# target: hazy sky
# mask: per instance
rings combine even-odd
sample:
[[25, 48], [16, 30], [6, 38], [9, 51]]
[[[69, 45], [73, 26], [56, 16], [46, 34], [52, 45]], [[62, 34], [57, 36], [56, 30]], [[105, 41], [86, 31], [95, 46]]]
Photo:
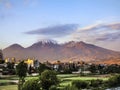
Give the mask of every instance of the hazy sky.
[[57, 41], [61, 43], [73, 40], [76, 41], [82, 41], [90, 43], [106, 48], [114, 50], [120, 51], [120, 0], [0, 0], [0, 48], [4, 48], [12, 44], [16, 43], [20, 44], [25, 47], [26, 47], [42, 39], [52, 39]]

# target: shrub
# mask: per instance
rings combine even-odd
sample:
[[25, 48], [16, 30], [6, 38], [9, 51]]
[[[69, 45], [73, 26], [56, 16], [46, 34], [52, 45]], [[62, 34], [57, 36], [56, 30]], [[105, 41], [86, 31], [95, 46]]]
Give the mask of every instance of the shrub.
[[41, 73], [41, 78], [40, 76], [41, 81], [41, 85], [43, 89], [48, 90], [49, 90], [49, 88], [53, 85], [59, 84], [57, 83], [59, 82], [57, 77], [56, 74], [57, 76], [56, 72], [55, 72], [51, 70], [45, 70], [45, 71]]
[[72, 82], [72, 86], [73, 85], [79, 89], [83, 88], [81, 89], [83, 89], [88, 87], [89, 83], [86, 81], [78, 80], [76, 80]]
[[116, 75], [114, 76], [109, 78], [107, 82], [107, 85], [110, 87], [115, 87], [120, 85], [120, 75]]
[[40, 86], [39, 81], [38, 79], [31, 79], [27, 81], [23, 84], [22, 90], [40, 90]]
[[53, 85], [48, 89], [51, 90], [58, 90], [56, 86], [54, 85]]
[[69, 85], [62, 89], [63, 90], [78, 90], [78, 88], [76, 86], [72, 85], [71, 86]]
[[103, 84], [103, 80], [98, 79], [96, 80], [91, 80], [90, 82], [90, 86], [94, 87], [98, 87]]

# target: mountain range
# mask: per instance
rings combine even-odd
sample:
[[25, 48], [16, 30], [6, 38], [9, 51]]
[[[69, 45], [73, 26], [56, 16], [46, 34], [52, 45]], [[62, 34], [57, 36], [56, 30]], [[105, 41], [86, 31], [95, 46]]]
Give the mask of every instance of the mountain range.
[[120, 60], [120, 52], [109, 50], [98, 46], [92, 45], [94, 44], [89, 44], [82, 41], [78, 42], [72, 41], [62, 44], [57, 44], [56, 42], [52, 41], [48, 40], [50, 41], [40, 41], [26, 48], [25, 48], [18, 44], [14, 44], [4, 49], [3, 50], [4, 57], [14, 57], [18, 60], [30, 58], [34, 58], [39, 60], [40, 62], [49, 61], [57, 61], [57, 60], [66, 62], [71, 60], [74, 61], [79, 61], [83, 60], [81, 61], [92, 62], [103, 62], [113, 60], [115, 62], [116, 58], [118, 60]]

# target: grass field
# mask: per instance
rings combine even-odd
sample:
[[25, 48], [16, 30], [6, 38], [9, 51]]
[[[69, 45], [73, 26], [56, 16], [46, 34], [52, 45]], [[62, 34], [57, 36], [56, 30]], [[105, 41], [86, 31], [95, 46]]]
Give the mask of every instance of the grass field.
[[4, 83], [9, 82], [11, 81], [9, 80], [0, 79], [0, 83]]
[[67, 86], [67, 85], [71, 84], [72, 81], [77, 80], [94, 80], [92, 79], [96, 80], [97, 79], [108, 80], [108, 77], [103, 77], [99, 76], [101, 77], [97, 76], [81, 76], [74, 74], [65, 74], [67, 75], [64, 74], [62, 75], [58, 75], [58, 79], [59, 77], [61, 81], [60, 86], [61, 87]]
[[[83, 76], [85, 77], [81, 76], [80, 76], [76, 74], [61, 74], [57, 75], [60, 80], [60, 82], [59, 87], [63, 87], [68, 85], [71, 84], [72, 81], [75, 80], [86, 80], [99, 79], [106, 80], [109, 78], [98, 76]], [[17, 85], [6, 85], [4, 86], [0, 86], [0, 90], [17, 90]], [[18, 77], [14, 76], [15, 77], [11, 77], [6, 79], [0, 79], [0, 83], [6, 83], [11, 81], [18, 80]], [[38, 76], [34, 77], [36, 76], [32, 77], [34, 76], [31, 77], [31, 76], [24, 78], [27, 80], [34, 78], [37, 78], [35, 79], [40, 78]]]
[[0, 90], [17, 90], [17, 85], [8, 85], [6, 86], [0, 86]]

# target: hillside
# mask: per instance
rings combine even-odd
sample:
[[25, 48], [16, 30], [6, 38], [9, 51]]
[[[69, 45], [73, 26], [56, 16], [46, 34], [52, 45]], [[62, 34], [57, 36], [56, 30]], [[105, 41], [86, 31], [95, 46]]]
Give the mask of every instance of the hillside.
[[112, 58], [113, 60], [117, 58], [117, 59], [120, 58], [120, 52], [118, 52], [110, 50], [100, 47], [90, 44], [83, 42], [82, 41], [78, 42], [73, 41], [63, 44], [58, 44], [54, 42], [51, 41], [47, 42], [41, 41], [36, 43], [35, 43], [32, 45], [26, 48], [23, 47], [17, 44], [12, 45], [8, 47], [3, 50], [4, 56], [5, 57], [14, 57], [18, 60], [20, 59], [33, 58], [33, 57], [43, 62], [44, 61], [53, 61], [57, 60], [64, 61], [66, 62], [70, 60], [77, 61], [83, 60], [84, 61], [95, 61], [93, 62], [108, 60]]

